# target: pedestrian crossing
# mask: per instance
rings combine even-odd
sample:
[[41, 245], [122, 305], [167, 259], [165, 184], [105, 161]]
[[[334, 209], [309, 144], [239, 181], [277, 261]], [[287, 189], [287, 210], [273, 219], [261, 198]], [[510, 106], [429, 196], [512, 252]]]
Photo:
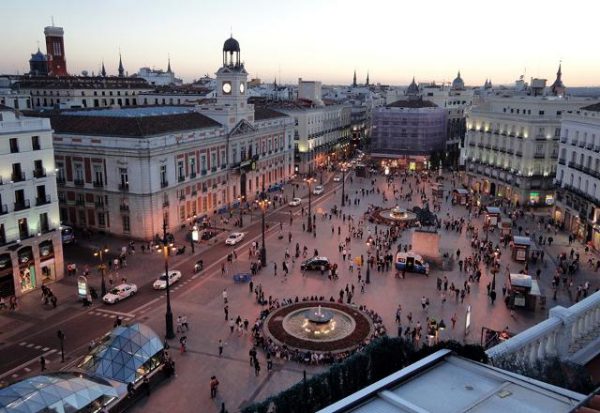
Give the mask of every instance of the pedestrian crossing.
[[[25, 341], [23, 341], [18, 344], [19, 346], [31, 349], [38, 350], [44, 352], [50, 351], [51, 349], [50, 347], [46, 347], [38, 344]], [[56, 349], [52, 349], [53, 351], [57, 351]]]
[[[104, 312], [101, 310], [92, 310], [88, 312], [88, 314], [99, 317], [112, 319], [116, 319], [118, 315], [116, 314], [112, 314]], [[122, 317], [122, 321], [128, 322], [132, 320], [134, 318], [130, 316], [131, 317]]]

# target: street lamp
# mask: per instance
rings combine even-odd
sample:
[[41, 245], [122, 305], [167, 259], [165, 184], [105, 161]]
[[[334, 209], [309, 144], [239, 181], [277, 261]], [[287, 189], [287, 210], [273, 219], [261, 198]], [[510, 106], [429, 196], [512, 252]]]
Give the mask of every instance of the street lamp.
[[102, 298], [105, 294], [106, 296], [105, 274], [105, 265], [103, 259], [105, 253], [108, 253], [109, 249], [105, 246], [106, 247], [100, 248], [95, 252], [94, 251], [94, 256], [95, 256], [99, 257], [100, 262], [100, 266], [99, 266], [101, 273], [101, 294]]
[[239, 218], [240, 228], [244, 227], [243, 226], [243, 209], [242, 211], [243, 206], [243, 202], [245, 198], [243, 195], [241, 195], [237, 198], [239, 202]]
[[269, 205], [270, 205], [270, 201], [266, 197], [265, 192], [261, 192], [259, 200], [256, 200], [257, 205], [261, 208], [262, 214], [262, 243], [260, 252], [261, 256], [261, 263], [262, 267], [266, 267], [266, 259], [267, 261], [266, 255], [265, 232], [265, 212]]
[[345, 205], [345, 174], [347, 169], [344, 164], [341, 168], [342, 174], [342, 197], [341, 206], [344, 207]]
[[[167, 235], [167, 224], [165, 219], [163, 219], [163, 236], [162, 245], [164, 256], [165, 269], [166, 287], [166, 296], [167, 300], [165, 317], [165, 321], [166, 331], [165, 336], [167, 339], [171, 339], [175, 338], [175, 334], [173, 328], [173, 316], [171, 307], [170, 296], [170, 288], [168, 266], [168, 258], [172, 244], [168, 242]], [[156, 249], [160, 248], [159, 244]]]
[[304, 179], [304, 180], [307, 184], [308, 188], [309, 201], [308, 208], [308, 214], [307, 223], [308, 227], [307, 230], [308, 232], [312, 232], [312, 193], [311, 184], [315, 182], [316, 181], [313, 177], [309, 177]]
[[195, 251], [195, 243], [199, 241], [199, 233], [198, 228], [195, 224], [192, 228], [191, 235], [191, 243], [192, 255]]
[[64, 352], [64, 344], [65, 336], [64, 332], [60, 329], [57, 332], [57, 336], [60, 342], [61, 358], [61, 362], [65, 363]]

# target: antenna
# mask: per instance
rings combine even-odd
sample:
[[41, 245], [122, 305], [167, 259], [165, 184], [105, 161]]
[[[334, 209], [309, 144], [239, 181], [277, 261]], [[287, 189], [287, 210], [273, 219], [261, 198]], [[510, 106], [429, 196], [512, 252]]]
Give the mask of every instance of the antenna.
[[37, 45], [37, 49], [39, 50], [40, 48], [40, 41], [38, 41], [40, 40], [36, 41]]
[[54, 28], [54, 16], [51, 16], [51, 24]]

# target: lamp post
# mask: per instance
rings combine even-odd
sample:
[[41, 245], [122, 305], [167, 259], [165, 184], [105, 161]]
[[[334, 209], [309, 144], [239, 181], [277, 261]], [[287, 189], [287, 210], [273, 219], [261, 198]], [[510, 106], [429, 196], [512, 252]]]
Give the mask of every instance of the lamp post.
[[101, 280], [101, 293], [102, 297], [107, 294], [106, 293], [105, 274], [105, 265], [103, 260], [104, 256], [104, 253], [106, 253], [109, 251], [107, 247], [106, 246], [102, 248], [99, 248], [95, 253], [94, 251], [94, 256], [100, 257], [99, 258], [100, 262]]
[[191, 245], [192, 253], [196, 252], [195, 251], [195, 246], [194, 248], [195, 243], [199, 241], [199, 233], [198, 228], [195, 224], [192, 228], [191, 235]]
[[266, 254], [265, 233], [265, 214], [266, 208], [270, 205], [270, 201], [266, 197], [265, 193], [262, 192], [259, 199], [256, 202], [261, 209], [262, 215], [262, 243], [260, 252], [261, 256], [261, 263], [262, 267], [266, 267], [266, 262], [267, 258]]
[[345, 177], [346, 169], [345, 165], [342, 165], [341, 172], [342, 170], [342, 197], [341, 206], [344, 207], [345, 207]]
[[168, 266], [168, 262], [169, 250], [172, 245], [168, 242], [167, 237], [167, 224], [165, 219], [163, 219], [163, 236], [162, 245], [164, 256], [165, 269], [166, 285], [166, 302], [165, 325], [166, 330], [165, 337], [168, 339], [173, 339], [175, 335], [173, 328], [173, 316], [171, 307], [170, 296], [170, 288]]
[[243, 226], [243, 209], [242, 211], [243, 206], [244, 205], [242, 205], [245, 198], [243, 195], [241, 195], [237, 198], [239, 202], [239, 216], [240, 228], [244, 227]]
[[308, 208], [308, 214], [307, 223], [308, 227], [307, 230], [309, 233], [312, 232], [312, 193], [311, 184], [316, 181], [313, 177], [309, 177], [304, 179], [304, 180], [307, 184], [308, 188], [309, 201]]
[[65, 335], [64, 333], [60, 328], [57, 332], [57, 336], [60, 342], [61, 358], [61, 362], [65, 363], [63, 362], [65, 361], [64, 354], [64, 343]]

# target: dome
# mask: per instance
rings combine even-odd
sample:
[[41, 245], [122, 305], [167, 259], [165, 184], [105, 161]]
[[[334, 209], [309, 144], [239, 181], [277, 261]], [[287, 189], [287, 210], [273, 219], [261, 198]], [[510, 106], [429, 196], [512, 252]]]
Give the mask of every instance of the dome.
[[238, 41], [232, 37], [231, 37], [225, 41], [223, 47], [223, 51], [226, 52], [240, 52], [240, 47]]
[[464, 82], [461, 77], [460, 72], [458, 72], [457, 77], [453, 80], [452, 85], [452, 89], [457, 90], [463, 90], [464, 88]]
[[415, 81], [415, 80], [414, 76], [411, 83], [406, 90], [406, 94], [409, 95], [416, 95], [419, 93], [419, 89], [418, 86]]
[[47, 60], [45, 55], [38, 49], [38, 51], [34, 54], [31, 55], [31, 57], [30, 61], [45, 61]]

